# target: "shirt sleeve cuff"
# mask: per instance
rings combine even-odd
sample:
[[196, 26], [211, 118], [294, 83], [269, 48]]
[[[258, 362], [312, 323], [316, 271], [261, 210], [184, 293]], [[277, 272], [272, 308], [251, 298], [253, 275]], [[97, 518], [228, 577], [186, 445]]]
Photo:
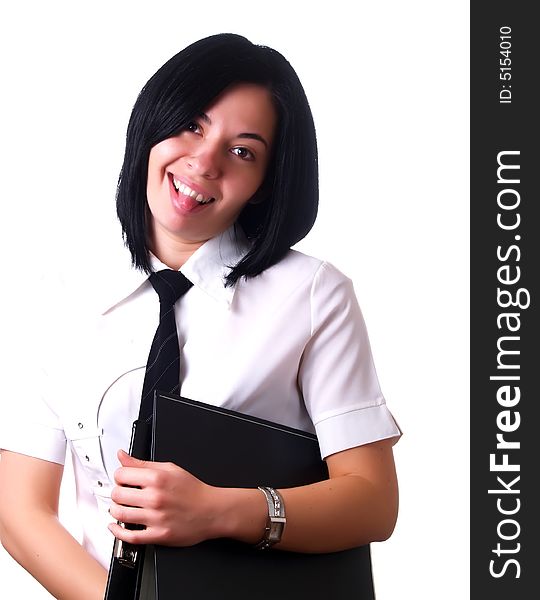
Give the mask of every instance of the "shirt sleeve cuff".
[[6, 450], [26, 455], [32, 457], [64, 465], [65, 461], [66, 449], [66, 439], [63, 430], [51, 429], [45, 430], [37, 424], [27, 423], [24, 426], [24, 432], [17, 428], [9, 428], [4, 424], [0, 429], [0, 448]]
[[322, 458], [341, 451], [384, 439], [401, 436], [401, 431], [385, 403], [365, 408], [358, 408], [325, 418], [315, 424], [316, 431], [319, 443]]

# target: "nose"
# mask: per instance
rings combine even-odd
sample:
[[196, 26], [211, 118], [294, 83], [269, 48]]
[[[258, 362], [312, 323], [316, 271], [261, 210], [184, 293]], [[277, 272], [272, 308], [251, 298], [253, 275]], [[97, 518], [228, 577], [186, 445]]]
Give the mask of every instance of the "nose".
[[192, 154], [187, 157], [187, 166], [192, 172], [194, 174], [207, 179], [217, 179], [221, 174], [222, 168], [220, 162], [219, 149], [208, 144], [199, 146]]

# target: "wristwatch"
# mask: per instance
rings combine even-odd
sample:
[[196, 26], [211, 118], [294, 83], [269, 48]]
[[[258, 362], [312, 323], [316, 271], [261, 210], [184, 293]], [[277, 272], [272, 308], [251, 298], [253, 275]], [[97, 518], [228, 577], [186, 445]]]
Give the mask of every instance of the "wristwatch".
[[262, 539], [255, 547], [259, 549], [264, 550], [271, 548], [275, 544], [280, 542], [284, 528], [286, 523], [285, 510], [283, 499], [279, 492], [273, 488], [264, 486], [266, 487], [257, 487], [264, 494], [267, 501], [269, 513], [264, 535]]

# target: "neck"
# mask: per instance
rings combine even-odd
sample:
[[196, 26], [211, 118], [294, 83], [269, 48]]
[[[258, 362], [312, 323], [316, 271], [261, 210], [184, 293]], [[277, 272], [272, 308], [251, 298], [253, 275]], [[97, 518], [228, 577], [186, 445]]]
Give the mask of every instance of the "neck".
[[207, 240], [198, 241], [182, 240], [168, 233], [161, 232], [160, 236], [152, 235], [149, 245], [151, 251], [159, 260], [170, 268], [176, 270], [180, 269], [196, 250], [198, 250]]

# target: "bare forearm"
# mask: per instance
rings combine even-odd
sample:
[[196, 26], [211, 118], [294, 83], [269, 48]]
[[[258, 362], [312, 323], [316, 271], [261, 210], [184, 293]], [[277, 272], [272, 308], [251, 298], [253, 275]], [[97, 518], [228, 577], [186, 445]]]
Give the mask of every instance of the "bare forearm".
[[96, 560], [91, 557], [58, 521], [54, 515], [26, 513], [24, 522], [12, 519], [9, 525], [5, 524], [2, 530], [2, 543], [8, 552], [28, 571], [56, 598], [63, 600], [102, 600], [106, 584], [107, 572]]
[[[284, 501], [287, 522], [281, 542], [275, 547], [286, 550], [312, 553], [336, 551], [387, 539], [392, 532], [396, 522], [398, 507], [398, 488], [391, 446], [393, 440], [384, 440], [335, 454], [327, 458], [330, 478], [312, 485], [280, 490]], [[261, 539], [268, 514], [267, 503], [259, 490], [221, 490], [217, 497], [225, 516], [219, 521], [225, 524], [225, 535], [250, 543], [255, 543]]]
[[[331, 552], [386, 539], [391, 533], [394, 525], [397, 508], [391, 497], [373, 488], [370, 483], [357, 476], [343, 476], [308, 486], [280, 490], [286, 508], [287, 524], [280, 544], [276, 547], [285, 550], [304, 552]], [[266, 501], [259, 490], [229, 490], [223, 494], [224, 509], [230, 514], [227, 535], [254, 544], [261, 539], [268, 513]]]

